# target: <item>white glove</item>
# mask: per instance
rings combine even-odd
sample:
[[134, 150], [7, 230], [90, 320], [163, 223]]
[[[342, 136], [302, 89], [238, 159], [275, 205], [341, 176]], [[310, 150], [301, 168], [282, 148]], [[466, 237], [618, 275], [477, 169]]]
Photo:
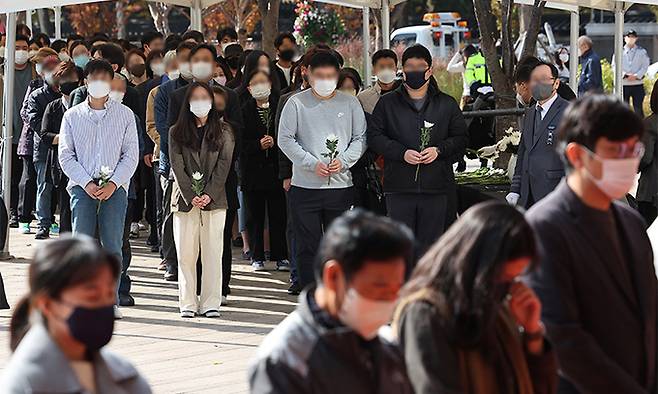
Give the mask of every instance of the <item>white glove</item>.
[[520, 197], [521, 196], [517, 193], [511, 192], [506, 195], [506, 200], [508, 203], [509, 204], [513, 206], [516, 206]]

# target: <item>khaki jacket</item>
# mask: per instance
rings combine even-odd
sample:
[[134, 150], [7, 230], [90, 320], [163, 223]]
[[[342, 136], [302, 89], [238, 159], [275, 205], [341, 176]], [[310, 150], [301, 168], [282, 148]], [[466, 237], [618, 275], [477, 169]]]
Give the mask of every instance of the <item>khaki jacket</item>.
[[204, 193], [211, 197], [212, 202], [203, 210], [228, 209], [225, 184], [230, 170], [235, 142], [234, 134], [228, 123], [222, 121], [221, 125], [224, 135], [224, 140], [218, 151], [210, 151], [207, 136], [203, 139], [200, 152], [180, 144], [171, 136], [173, 126], [170, 130], [169, 139], [169, 155], [171, 167], [175, 181], [172, 189], [171, 212], [188, 212], [193, 208], [191, 201], [196, 195], [192, 188], [192, 175], [196, 172], [202, 173], [205, 184]]
[[158, 161], [160, 157], [160, 136], [156, 128], [155, 121], [155, 97], [159, 90], [159, 86], [157, 86], [149, 92], [147, 99], [145, 120], [146, 126], [146, 131], [147, 135], [151, 138], [155, 145], [153, 153], [153, 161]]

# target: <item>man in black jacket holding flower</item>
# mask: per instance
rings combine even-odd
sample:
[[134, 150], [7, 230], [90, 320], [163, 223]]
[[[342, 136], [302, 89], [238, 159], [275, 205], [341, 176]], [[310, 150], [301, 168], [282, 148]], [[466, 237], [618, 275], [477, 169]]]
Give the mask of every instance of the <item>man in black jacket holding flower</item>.
[[368, 145], [373, 151], [384, 156], [384, 189], [388, 211], [391, 217], [408, 225], [413, 231], [417, 241], [416, 258], [420, 257], [454, 220], [456, 215], [455, 205], [456, 191], [452, 166], [453, 158], [463, 156], [467, 143], [466, 126], [457, 102], [451, 97], [439, 90], [436, 80], [432, 76], [432, 60], [430, 52], [422, 45], [415, 45], [406, 49], [402, 58], [404, 84], [394, 91], [382, 97], [377, 104], [370, 119], [367, 132]]

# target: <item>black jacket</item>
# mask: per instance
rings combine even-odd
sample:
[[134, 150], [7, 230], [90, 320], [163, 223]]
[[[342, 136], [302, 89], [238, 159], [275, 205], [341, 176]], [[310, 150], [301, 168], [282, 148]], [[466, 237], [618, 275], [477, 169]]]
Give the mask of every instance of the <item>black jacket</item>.
[[54, 138], [59, 134], [63, 116], [67, 109], [64, 105], [62, 99], [56, 99], [48, 104], [44, 112], [43, 119], [41, 123], [41, 128], [35, 135], [35, 146], [38, 137], [40, 144], [40, 149], [46, 149], [46, 154], [44, 158], [47, 164], [47, 168], [49, 169], [50, 177], [47, 176], [46, 182], [54, 184], [58, 184], [60, 178], [63, 174], [58, 159], [58, 145], [52, 145]]
[[272, 68], [277, 77], [279, 85], [279, 90], [284, 91], [282, 90], [286, 89], [289, 85], [282, 69], [275, 64], [274, 64]]
[[268, 393], [273, 394], [336, 394], [412, 394], [412, 390], [407, 375], [405, 363], [397, 347], [379, 338], [367, 342], [351, 329], [341, 324], [311, 303], [314, 292], [312, 288], [300, 294], [298, 308], [282, 322], [268, 335], [260, 346], [257, 358], [249, 369], [250, 392], [254, 394]]
[[[232, 90], [211, 82], [214, 86], [218, 86], [225, 90], [228, 98], [224, 115], [224, 120], [228, 122], [233, 129], [235, 140], [235, 147], [233, 156], [233, 160], [226, 183], [226, 189], [228, 205], [228, 210], [235, 210], [240, 207], [237, 194], [238, 180], [235, 164], [239, 157], [239, 153], [241, 144], [241, 138], [244, 126], [239, 99], [236, 93]], [[169, 127], [173, 126], [178, 118], [189, 84], [187, 84], [171, 92], [169, 97], [168, 112], [167, 118]]]
[[[467, 129], [460, 108], [454, 99], [439, 90], [432, 81], [429, 88], [426, 101], [419, 112], [403, 86], [381, 97], [376, 106], [368, 124], [368, 147], [384, 157], [384, 192], [431, 193], [440, 193], [451, 189], [454, 184], [454, 176], [452, 167], [453, 157], [463, 155], [468, 142]], [[418, 151], [420, 144], [420, 130], [426, 122], [432, 123], [429, 146], [439, 148], [439, 157], [431, 164], [421, 164], [416, 181], [417, 166], [409, 164], [404, 160], [404, 153], [410, 149]]]
[[144, 141], [144, 152], [153, 152], [155, 144], [147, 134], [146, 136], [146, 111], [148, 96], [152, 89], [160, 85], [161, 77], [156, 77], [149, 79], [135, 87], [139, 97], [140, 107], [139, 106], [140, 113], [137, 114], [141, 123], [143, 133], [142, 137]]
[[33, 142], [33, 158], [34, 162], [46, 160], [46, 157], [51, 144], [41, 144], [41, 140], [39, 133], [42, 128], [42, 122], [44, 115], [44, 111], [49, 103], [60, 98], [61, 94], [57, 91], [53, 90], [49, 85], [45, 84], [44, 85], [31, 93], [28, 99], [28, 110], [27, 110], [30, 129], [34, 134]]
[[[556, 352], [560, 368], [559, 394], [592, 393], [655, 393], [658, 388], [657, 359], [657, 323], [658, 293], [652, 248], [642, 218], [633, 209], [622, 203], [614, 202], [610, 208], [614, 219], [603, 226], [600, 219], [604, 213], [586, 206], [568, 185], [566, 181], [562, 181], [558, 188], [531, 208], [525, 216], [537, 237], [539, 256], [537, 267], [526, 278], [542, 303], [542, 320], [546, 327], [548, 336]], [[614, 244], [619, 244], [620, 256], [612, 252]], [[617, 241], [601, 234], [615, 232]]]
[[259, 115], [255, 99], [250, 98], [242, 102], [242, 114], [244, 121], [240, 158], [240, 184], [243, 190], [266, 190], [281, 189], [282, 184], [278, 176], [279, 149], [276, 144], [266, 151], [261, 149], [260, 141], [266, 134], [272, 136], [276, 142], [276, 136], [274, 124], [279, 98], [271, 94], [269, 101], [270, 105], [270, 119], [268, 124], [264, 125]]

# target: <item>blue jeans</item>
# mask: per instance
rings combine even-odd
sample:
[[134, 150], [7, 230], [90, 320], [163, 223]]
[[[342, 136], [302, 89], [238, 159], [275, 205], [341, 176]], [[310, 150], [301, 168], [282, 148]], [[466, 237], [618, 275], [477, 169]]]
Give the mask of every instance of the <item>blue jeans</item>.
[[101, 202], [99, 211], [99, 200], [94, 199], [89, 196], [81, 186], [75, 186], [70, 190], [71, 198], [72, 224], [74, 235], [83, 234], [94, 237], [97, 229], [101, 245], [109, 252], [117, 257], [119, 261], [122, 261], [122, 250], [124, 226], [128, 202], [126, 190], [120, 186], [109, 199]]
[[35, 161], [34, 164], [37, 176], [36, 179], [37, 190], [36, 201], [36, 213], [39, 227], [49, 229], [52, 223], [52, 212], [51, 207], [53, 186], [50, 182], [46, 182], [47, 164], [45, 161]]

